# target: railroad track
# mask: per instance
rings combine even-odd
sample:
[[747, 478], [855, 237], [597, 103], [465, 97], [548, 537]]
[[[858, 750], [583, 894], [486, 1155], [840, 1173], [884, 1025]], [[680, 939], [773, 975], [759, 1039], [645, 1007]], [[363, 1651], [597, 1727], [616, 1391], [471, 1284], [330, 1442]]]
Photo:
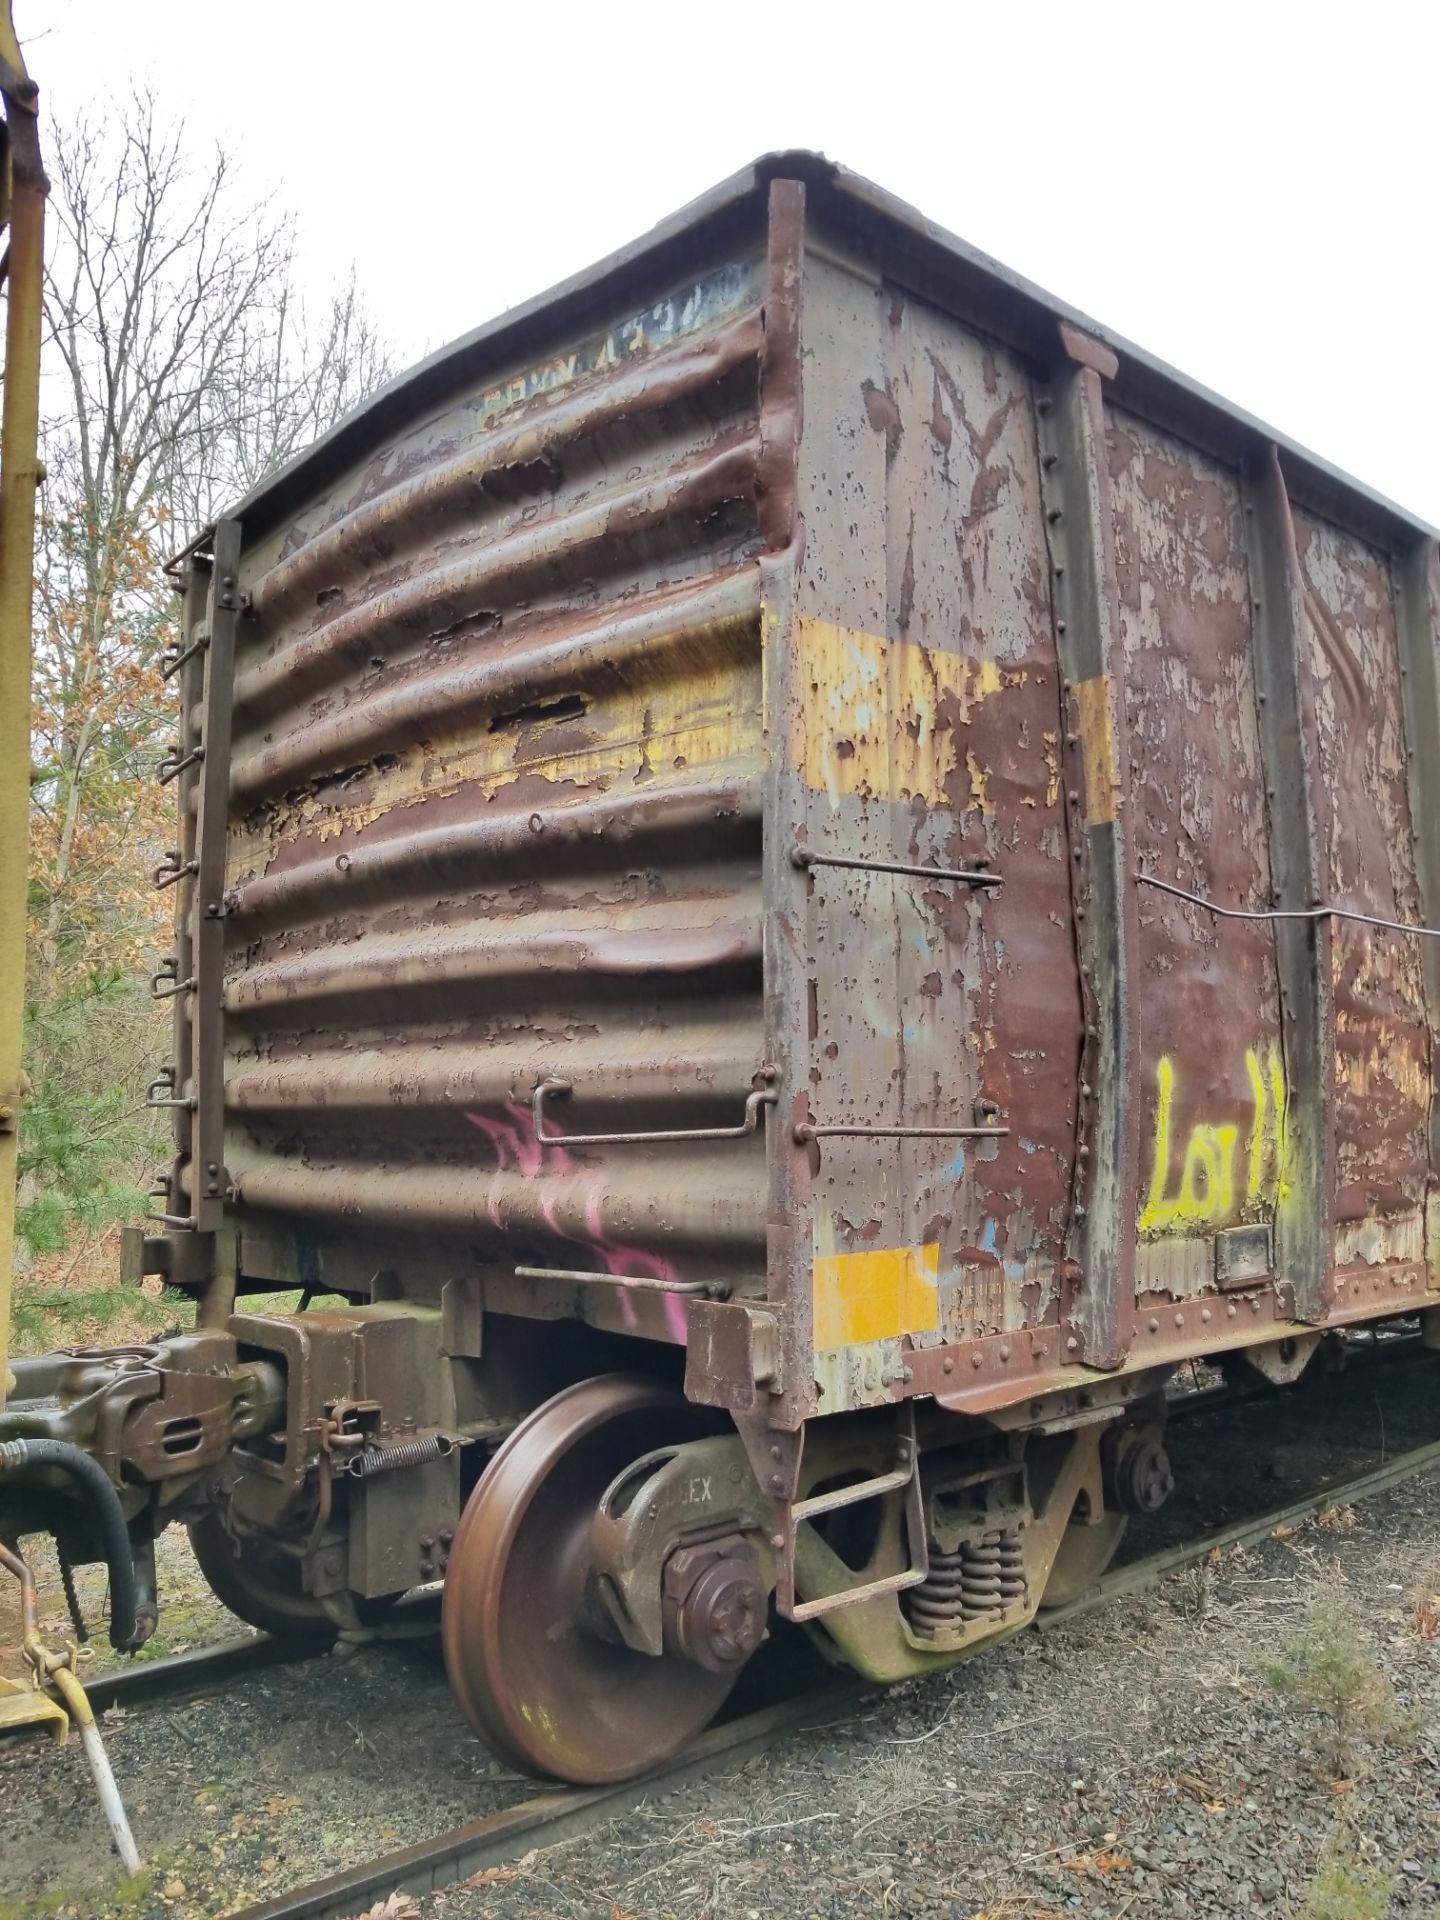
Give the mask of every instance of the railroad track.
[[[510, 1862], [528, 1851], [570, 1839], [634, 1804], [637, 1798], [672, 1791], [722, 1767], [766, 1750], [783, 1737], [813, 1727], [835, 1724], [878, 1689], [868, 1683], [852, 1680], [827, 1685], [708, 1730], [671, 1767], [644, 1780], [590, 1789], [549, 1788], [512, 1807], [236, 1913], [231, 1920], [350, 1920], [396, 1892], [417, 1896]], [[1260, 1541], [1282, 1526], [1295, 1525], [1332, 1506], [1379, 1494], [1440, 1465], [1440, 1440], [1404, 1452], [1384, 1464], [1318, 1488], [1301, 1498], [1243, 1519], [1109, 1571], [1084, 1595], [1039, 1617], [1041, 1631], [1050, 1631], [1115, 1599], [1140, 1593], [1213, 1552]]]
[[[131, 1710], [164, 1700], [195, 1697], [239, 1682], [264, 1669], [316, 1659], [331, 1652], [334, 1643], [310, 1638], [289, 1638], [254, 1632], [205, 1647], [118, 1667], [84, 1679], [86, 1693], [96, 1713], [117, 1705]], [[394, 1633], [381, 1629], [376, 1638], [413, 1638], [425, 1632], [438, 1632], [438, 1589], [426, 1589], [408, 1596], [395, 1607], [387, 1625]]]

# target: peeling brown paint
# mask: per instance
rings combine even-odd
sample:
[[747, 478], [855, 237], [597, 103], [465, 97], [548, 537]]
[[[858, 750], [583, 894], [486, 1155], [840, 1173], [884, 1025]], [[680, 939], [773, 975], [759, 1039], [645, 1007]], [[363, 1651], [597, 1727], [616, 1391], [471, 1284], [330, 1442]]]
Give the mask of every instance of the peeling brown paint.
[[[1409, 801], [1399, 655], [1390, 570], [1380, 554], [1310, 516], [1297, 515], [1297, 541], [1306, 595], [1314, 717], [1323, 761], [1332, 772], [1322, 797], [1322, 840], [1328, 868], [1327, 898], [1389, 919], [1422, 920]], [[1336, 1225], [1403, 1215], [1422, 1221], [1430, 1177], [1429, 1139], [1433, 1068], [1421, 953], [1416, 942], [1340, 921], [1333, 932], [1335, 1068]]]

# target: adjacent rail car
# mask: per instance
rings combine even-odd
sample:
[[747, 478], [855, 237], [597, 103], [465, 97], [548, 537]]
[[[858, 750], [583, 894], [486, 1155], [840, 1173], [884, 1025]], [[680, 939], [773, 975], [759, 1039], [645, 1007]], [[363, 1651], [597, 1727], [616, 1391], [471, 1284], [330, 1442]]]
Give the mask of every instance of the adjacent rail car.
[[[518, 1765], [582, 1781], [643, 1772], [705, 1725], [778, 1613], [863, 1673], [894, 1679], [957, 1659], [1080, 1589], [1169, 1488], [1162, 1386], [1190, 1356], [1234, 1354], [1287, 1381], [1334, 1327], [1415, 1315], [1440, 1344], [1435, 1058], [1440, 1020], [1440, 573], [1435, 533], [816, 155], [768, 157], [599, 267], [458, 342], [391, 385], [207, 532], [179, 562], [177, 845], [154, 878], [176, 898], [176, 943], [155, 984], [174, 1004], [174, 1050], [151, 1092], [174, 1116], [174, 1159], [126, 1259], [198, 1295], [197, 1330], [150, 1350], [21, 1361], [2, 1430], [80, 1443], [108, 1470], [142, 1575], [155, 1527], [182, 1518], [219, 1593], [260, 1625], [363, 1635], [402, 1590], [444, 1578], [444, 1646], [456, 1694], [478, 1732]], [[248, 1294], [299, 1290], [294, 1314], [249, 1311]]]

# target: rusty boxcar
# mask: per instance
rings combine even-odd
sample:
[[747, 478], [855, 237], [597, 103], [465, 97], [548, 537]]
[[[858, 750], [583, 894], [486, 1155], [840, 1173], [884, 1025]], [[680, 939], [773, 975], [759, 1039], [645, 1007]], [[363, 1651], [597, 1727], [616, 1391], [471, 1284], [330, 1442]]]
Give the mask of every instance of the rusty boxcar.
[[[175, 1005], [174, 1052], [151, 1093], [174, 1113], [174, 1160], [127, 1258], [199, 1297], [197, 1330], [148, 1351], [22, 1361], [2, 1431], [77, 1443], [108, 1470], [141, 1572], [156, 1527], [183, 1518], [217, 1590], [259, 1624], [365, 1633], [390, 1595], [444, 1576], [444, 1643], [455, 1692], [478, 1731], [519, 1765], [586, 1781], [643, 1771], [706, 1723], [778, 1610], [863, 1673], [894, 1678], [955, 1659], [1092, 1579], [1132, 1513], [1164, 1499], [1163, 1382], [1187, 1356], [1242, 1351], [1277, 1381], [1299, 1373], [1326, 1329], [1406, 1314], [1440, 1340], [1435, 1043], [1440, 1014], [1440, 716], [1435, 533], [831, 164], [792, 153], [759, 162], [605, 264], [465, 338], [398, 380], [237, 507], [184, 555], [179, 738], [163, 769], [179, 795], [179, 843], [155, 878], [177, 899], [176, 946], [155, 984]], [[246, 1311], [247, 1293], [303, 1289], [293, 1315]]]

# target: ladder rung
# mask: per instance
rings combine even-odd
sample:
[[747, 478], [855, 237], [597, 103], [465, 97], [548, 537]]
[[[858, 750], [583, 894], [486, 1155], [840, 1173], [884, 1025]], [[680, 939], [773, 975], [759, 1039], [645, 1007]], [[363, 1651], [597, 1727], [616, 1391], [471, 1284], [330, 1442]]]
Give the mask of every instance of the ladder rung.
[[792, 1520], [797, 1523], [891, 1492], [908, 1485], [913, 1473], [913, 1466], [909, 1465], [872, 1478], [794, 1503], [791, 1509]]

